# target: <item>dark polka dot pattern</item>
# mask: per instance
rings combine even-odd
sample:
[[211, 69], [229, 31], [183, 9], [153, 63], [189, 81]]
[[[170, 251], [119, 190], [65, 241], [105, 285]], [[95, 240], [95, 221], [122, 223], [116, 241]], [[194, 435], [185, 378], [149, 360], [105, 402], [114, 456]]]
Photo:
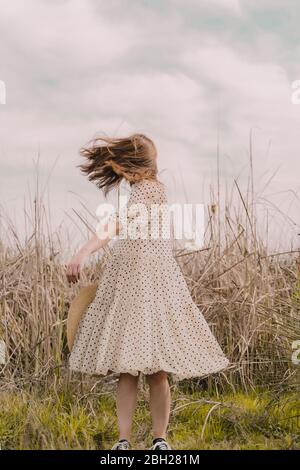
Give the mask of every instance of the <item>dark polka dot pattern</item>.
[[[175, 382], [186, 378], [203, 376], [225, 369], [229, 363], [202, 314], [192, 299], [185, 280], [172, 251], [172, 241], [163, 237], [161, 231], [159, 239], [128, 239], [119, 237], [112, 248], [112, 254], [102, 274], [95, 298], [80, 321], [69, 361], [70, 369], [93, 375], [106, 375], [110, 373], [150, 374], [160, 371], [171, 373]], [[156, 181], [144, 180], [133, 185], [128, 204], [129, 209], [132, 204], [144, 203], [150, 211], [153, 204], [168, 204], [164, 186]]]

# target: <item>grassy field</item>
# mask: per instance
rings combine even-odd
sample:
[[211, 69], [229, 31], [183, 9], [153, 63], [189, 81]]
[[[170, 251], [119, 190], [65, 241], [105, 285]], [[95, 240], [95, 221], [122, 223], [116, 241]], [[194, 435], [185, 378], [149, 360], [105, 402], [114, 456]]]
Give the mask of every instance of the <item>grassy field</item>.
[[[218, 395], [201, 391], [187, 392], [182, 386], [172, 388], [173, 403], [169, 431], [169, 439], [174, 449], [300, 449], [300, 407], [299, 398], [296, 393], [272, 394], [264, 392], [258, 393], [225, 393]], [[71, 393], [66, 390], [56, 393], [52, 390], [47, 393], [2, 393], [0, 399], [0, 441], [2, 449], [110, 449], [117, 436], [117, 428], [114, 397], [114, 387], [110, 386], [108, 390], [102, 385], [101, 390], [77, 394]], [[141, 379], [138, 405], [135, 416], [132, 444], [135, 449], [148, 449], [151, 443], [151, 423], [147, 400], [147, 391]]]
[[[173, 405], [170, 427], [170, 440], [175, 448], [184, 449], [289, 449], [299, 448], [299, 367], [291, 362], [292, 342], [300, 339], [300, 305], [299, 250], [271, 251], [267, 243], [268, 237], [259, 235], [255, 210], [256, 203], [251, 176], [248, 190], [244, 195], [236, 182], [229, 198], [222, 201], [212, 191], [211, 202], [206, 209], [207, 221], [205, 249], [194, 254], [178, 248], [175, 253], [194, 300], [201, 310], [231, 363], [227, 371], [202, 380], [195, 379], [172, 385]], [[0, 338], [5, 342], [7, 350], [5, 365], [0, 366], [0, 442], [2, 448], [58, 449], [71, 448], [108, 448], [117, 435], [116, 419], [114, 405], [115, 379], [111, 376], [92, 385], [86, 378], [73, 377], [66, 369], [68, 354], [66, 342], [66, 319], [70, 302], [81, 286], [98, 280], [110, 252], [108, 247], [103, 257], [94, 257], [84, 269], [79, 286], [67, 285], [63, 257], [65, 250], [58, 233], [52, 231], [49, 217], [38, 187], [29, 209], [24, 211], [25, 235], [20, 236], [8, 216], [1, 212], [0, 273]], [[147, 408], [147, 389], [141, 383], [141, 396], [135, 420], [136, 447], [150, 446], [150, 420]], [[95, 222], [87, 212], [79, 214], [79, 219], [85, 229]], [[235, 205], [231, 200], [235, 191]]]

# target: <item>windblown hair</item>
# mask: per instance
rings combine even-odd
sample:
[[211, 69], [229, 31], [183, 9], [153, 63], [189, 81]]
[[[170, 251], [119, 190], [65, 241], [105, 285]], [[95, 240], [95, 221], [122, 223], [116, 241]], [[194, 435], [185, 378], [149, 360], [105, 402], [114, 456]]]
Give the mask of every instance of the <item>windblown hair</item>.
[[83, 147], [80, 151], [81, 155], [86, 158], [85, 162], [79, 166], [83, 174], [87, 175], [88, 179], [96, 184], [98, 188], [102, 189], [105, 195], [114, 187], [118, 186], [124, 177], [131, 185], [143, 179], [156, 179], [157, 171], [156, 158], [156, 148], [152, 140], [143, 134], [134, 134], [128, 137], [120, 138], [98, 137], [92, 140], [87, 147]]

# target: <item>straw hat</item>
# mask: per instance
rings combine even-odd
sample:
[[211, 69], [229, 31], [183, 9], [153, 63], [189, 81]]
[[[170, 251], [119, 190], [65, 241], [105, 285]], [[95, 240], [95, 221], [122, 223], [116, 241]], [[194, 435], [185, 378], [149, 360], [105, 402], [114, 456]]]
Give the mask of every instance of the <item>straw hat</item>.
[[80, 320], [90, 304], [94, 300], [97, 290], [98, 284], [91, 284], [82, 288], [81, 288], [79, 292], [76, 297], [72, 301], [68, 312], [67, 323], [67, 341], [69, 350], [71, 351]]

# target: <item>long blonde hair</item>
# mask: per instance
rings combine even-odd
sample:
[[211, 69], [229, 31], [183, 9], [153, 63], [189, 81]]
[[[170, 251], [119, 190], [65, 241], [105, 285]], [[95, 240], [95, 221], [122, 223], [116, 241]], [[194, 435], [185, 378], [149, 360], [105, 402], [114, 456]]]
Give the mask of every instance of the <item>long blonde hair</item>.
[[157, 154], [156, 148], [152, 140], [143, 134], [133, 134], [128, 137], [118, 138], [112, 138], [104, 136], [97, 137], [91, 141], [87, 147], [81, 147], [80, 154], [87, 159], [83, 164], [79, 165], [81, 172], [87, 176], [89, 180], [93, 182], [103, 191], [105, 195], [114, 187], [118, 186], [124, 177], [131, 185], [143, 179], [149, 179], [156, 180], [157, 172], [156, 158]]

